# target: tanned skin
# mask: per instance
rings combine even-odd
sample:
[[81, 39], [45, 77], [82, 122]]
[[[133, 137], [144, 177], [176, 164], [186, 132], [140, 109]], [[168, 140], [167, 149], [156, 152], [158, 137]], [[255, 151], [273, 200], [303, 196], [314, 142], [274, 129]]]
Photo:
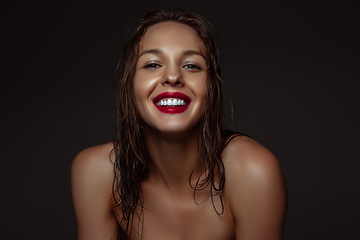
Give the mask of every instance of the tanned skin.
[[[194, 202], [194, 190], [189, 184], [189, 177], [196, 165], [198, 152], [198, 124], [205, 107], [206, 83], [207, 75], [202, 42], [192, 28], [179, 23], [165, 22], [150, 27], [140, 42], [140, 50], [145, 53], [138, 60], [134, 81], [135, 96], [140, 115], [149, 127], [147, 131], [147, 145], [155, 167], [141, 184], [144, 202], [143, 212], [139, 206], [136, 211], [143, 216], [143, 223], [135, 216], [130, 240], [140, 239], [155, 240], [233, 240], [281, 240], [286, 209], [286, 190], [284, 178], [278, 161], [271, 152], [254, 140], [245, 136], [236, 137], [227, 145], [222, 154], [222, 158], [225, 168], [225, 186], [222, 194], [223, 206], [218, 195], [210, 197], [210, 187], [196, 193]], [[78, 240], [95, 240], [118, 239], [117, 223], [122, 221], [121, 209], [112, 209], [113, 162], [116, 156], [110, 154], [114, 144], [109, 143], [83, 150], [74, 160], [72, 168], [72, 189], [74, 205], [78, 226]], [[164, 91], [179, 91], [191, 97], [191, 104], [185, 113], [165, 115], [157, 110], [151, 99]], [[201, 166], [197, 167], [190, 182], [194, 185], [200, 173]], [[124, 220], [120, 226], [123, 231], [127, 228]]]

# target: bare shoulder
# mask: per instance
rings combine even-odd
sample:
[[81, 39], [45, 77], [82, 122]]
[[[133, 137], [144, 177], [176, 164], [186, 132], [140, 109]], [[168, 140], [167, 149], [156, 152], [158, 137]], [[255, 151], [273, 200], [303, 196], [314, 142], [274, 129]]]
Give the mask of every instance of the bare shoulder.
[[273, 171], [279, 168], [279, 163], [274, 155], [266, 148], [262, 145], [256, 141], [246, 136], [240, 136], [233, 139], [225, 148], [222, 156], [224, 165], [236, 171], [265, 171], [264, 173]]
[[72, 178], [79, 176], [86, 177], [87, 173], [93, 176], [97, 176], [100, 174], [107, 174], [112, 172], [112, 166], [113, 166], [111, 158], [113, 146], [112, 143], [108, 143], [102, 145], [91, 147], [81, 151], [75, 158], [72, 165]]
[[88, 148], [80, 152], [75, 158], [72, 165], [71, 174], [71, 182], [73, 201], [75, 213], [78, 225], [78, 239], [111, 239], [114, 235], [117, 228], [117, 224], [112, 212], [111, 202], [112, 184], [114, 178], [113, 169], [113, 165], [111, 161], [112, 148], [112, 143], [106, 144]]
[[100, 190], [105, 191], [109, 194], [110, 193], [112, 181], [114, 176], [113, 173], [113, 166], [111, 158], [112, 150], [113, 146], [112, 143], [105, 144], [88, 148], [80, 152], [74, 159], [71, 170], [71, 180], [72, 184], [73, 196], [77, 195], [84, 192], [86, 190], [90, 192], [91, 190], [96, 191]]
[[75, 158], [72, 165], [71, 174], [72, 189], [73, 195], [74, 200], [81, 198], [85, 198], [92, 195], [105, 196], [110, 196], [112, 189], [112, 182], [114, 177], [113, 172], [113, 166], [111, 158], [112, 150], [112, 143], [105, 144], [88, 148], [80, 152]]
[[283, 174], [279, 163], [275, 156], [265, 147], [256, 141], [246, 136], [239, 136], [232, 140], [226, 147], [223, 152], [223, 160], [226, 171], [226, 177], [230, 186], [234, 184], [238, 187], [238, 184], [246, 184], [251, 187], [252, 184], [256, 184], [270, 186], [272, 182], [275, 185], [279, 184], [284, 186]]
[[232, 215], [236, 224], [236, 231], [237, 239], [281, 239], [282, 231], [286, 210], [286, 205], [287, 199], [285, 182], [281, 168], [279, 163], [275, 156], [266, 148], [251, 138], [245, 136], [241, 136], [232, 140], [226, 147], [223, 152], [223, 160], [225, 168], [226, 179], [225, 186], [225, 194], [228, 200]]

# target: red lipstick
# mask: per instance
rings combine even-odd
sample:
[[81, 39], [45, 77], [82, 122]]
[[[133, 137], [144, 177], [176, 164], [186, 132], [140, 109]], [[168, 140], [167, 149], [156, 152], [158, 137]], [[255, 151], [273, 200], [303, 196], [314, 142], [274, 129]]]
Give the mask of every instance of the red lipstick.
[[[178, 114], [184, 112], [189, 106], [191, 102], [191, 99], [186, 95], [182, 93], [178, 92], [165, 92], [156, 96], [153, 100], [154, 105], [156, 106], [158, 110], [164, 113], [171, 114]], [[181, 102], [182, 103], [175, 105], [177, 104], [166, 104], [169, 99], [173, 100], [174, 99]], [[161, 105], [161, 102], [167, 102], [163, 105]]]

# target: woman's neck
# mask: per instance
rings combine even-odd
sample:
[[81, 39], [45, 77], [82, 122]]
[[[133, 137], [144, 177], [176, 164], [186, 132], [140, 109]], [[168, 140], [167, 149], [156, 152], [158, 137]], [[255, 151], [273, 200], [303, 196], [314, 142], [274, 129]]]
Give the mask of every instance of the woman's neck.
[[[189, 178], [197, 164], [198, 158], [198, 130], [195, 129], [187, 134], [176, 135], [174, 134], [166, 134], [150, 131], [148, 133], [148, 137], [147, 141], [149, 152], [153, 161], [154, 167], [150, 173], [150, 178], [159, 184], [163, 184], [170, 190], [189, 189]], [[197, 178], [199, 173], [195, 172], [193, 176]]]

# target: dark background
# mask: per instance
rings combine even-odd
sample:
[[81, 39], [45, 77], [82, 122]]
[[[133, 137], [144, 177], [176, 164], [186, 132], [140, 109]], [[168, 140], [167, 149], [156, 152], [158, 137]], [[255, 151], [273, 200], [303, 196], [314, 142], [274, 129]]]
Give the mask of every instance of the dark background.
[[[360, 222], [359, 163], [359, 46], [359, 9], [355, 5], [356, 1], [339, 3], [307, 1], [268, 1], [264, 3], [257, 1], [205, 1], [201, 2], [187, 1], [172, 3], [165, 1], [74, 1], [15, 1], [1, 5], [1, 164], [0, 168], [1, 204], [1, 239], [76, 239], [76, 224], [73, 212], [70, 188], [70, 169], [72, 160], [78, 152], [85, 148], [111, 141], [113, 136], [114, 96], [114, 72], [121, 48], [128, 34], [127, 30], [147, 11], [153, 9], [172, 9], [178, 7], [196, 11], [211, 21], [218, 32], [226, 94], [233, 99], [234, 121], [237, 129], [253, 137], [272, 151], [280, 161], [287, 181], [289, 202], [284, 239], [358, 239]], [[226, 115], [231, 116], [229, 97], [225, 101]]]

